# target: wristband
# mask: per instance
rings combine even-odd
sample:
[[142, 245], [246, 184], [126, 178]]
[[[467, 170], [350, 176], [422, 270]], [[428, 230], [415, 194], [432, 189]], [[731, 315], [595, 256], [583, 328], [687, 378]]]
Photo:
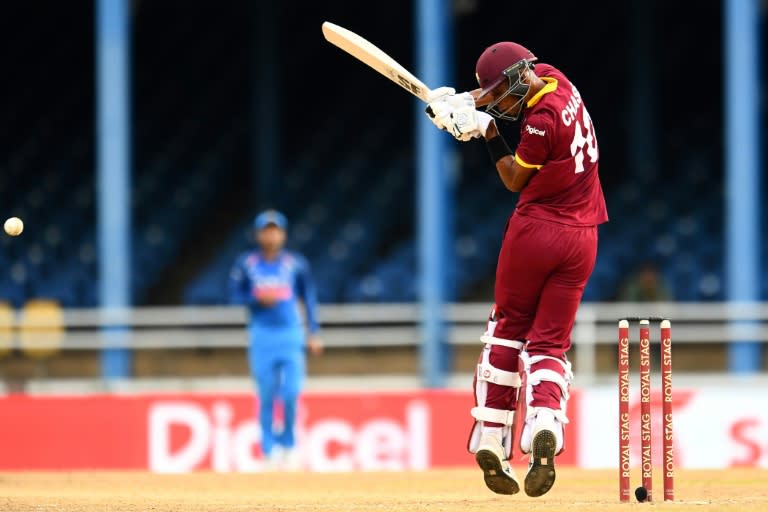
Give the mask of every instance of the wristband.
[[496, 163], [502, 158], [513, 153], [502, 136], [499, 135], [490, 139], [486, 140], [486, 146], [492, 161]]

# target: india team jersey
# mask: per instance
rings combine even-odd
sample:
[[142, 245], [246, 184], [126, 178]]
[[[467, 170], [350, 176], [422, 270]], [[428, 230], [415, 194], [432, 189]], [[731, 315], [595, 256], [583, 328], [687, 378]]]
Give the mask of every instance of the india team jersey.
[[[298, 300], [303, 301], [306, 307], [308, 327], [311, 332], [316, 332], [318, 328], [315, 311], [317, 301], [315, 288], [310, 275], [308, 262], [300, 255], [289, 251], [282, 251], [275, 260], [266, 260], [260, 251], [256, 250], [242, 254], [231, 269], [229, 284], [231, 302], [249, 306], [251, 324], [269, 328], [301, 327], [302, 321], [298, 306]], [[258, 299], [275, 299], [275, 304], [268, 306], [262, 305]]]
[[593, 123], [578, 91], [558, 69], [546, 64], [536, 64], [535, 72], [547, 85], [528, 102], [522, 116], [520, 141], [515, 154], [516, 161], [524, 167], [537, 169], [521, 192], [517, 204], [516, 213], [572, 226], [589, 226], [603, 223], [608, 220], [605, 202], [598, 174], [598, 146]]

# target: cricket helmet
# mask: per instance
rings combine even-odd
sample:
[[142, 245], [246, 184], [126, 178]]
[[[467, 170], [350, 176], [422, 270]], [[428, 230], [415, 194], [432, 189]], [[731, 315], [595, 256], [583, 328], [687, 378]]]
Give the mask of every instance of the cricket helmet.
[[476, 65], [476, 77], [482, 90], [478, 98], [482, 98], [504, 81], [508, 80], [508, 88], [506, 92], [494, 100], [486, 109], [490, 113], [496, 117], [504, 119], [516, 120], [519, 114], [513, 116], [506, 113], [511, 109], [501, 112], [496, 109], [497, 105], [510, 94], [519, 97], [518, 105], [526, 95], [531, 85], [523, 81], [523, 72], [532, 69], [537, 58], [530, 50], [514, 42], [499, 42], [485, 49], [479, 58]]

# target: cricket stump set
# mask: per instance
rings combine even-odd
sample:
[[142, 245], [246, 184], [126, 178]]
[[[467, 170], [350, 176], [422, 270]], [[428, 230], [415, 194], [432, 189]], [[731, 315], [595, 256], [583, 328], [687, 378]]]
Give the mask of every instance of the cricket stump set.
[[637, 322], [639, 326], [640, 420], [641, 464], [642, 485], [635, 490], [635, 495], [638, 501], [652, 501], [653, 497], [652, 471], [653, 467], [652, 452], [651, 389], [650, 326], [651, 322], [659, 322], [660, 334], [661, 369], [663, 464], [663, 501], [674, 501], [674, 463], [673, 448], [671, 324], [669, 319], [658, 317], [629, 317], [618, 320], [618, 374], [619, 396], [619, 480], [620, 502], [630, 501], [630, 413], [629, 409], [630, 387], [629, 365], [630, 323]]

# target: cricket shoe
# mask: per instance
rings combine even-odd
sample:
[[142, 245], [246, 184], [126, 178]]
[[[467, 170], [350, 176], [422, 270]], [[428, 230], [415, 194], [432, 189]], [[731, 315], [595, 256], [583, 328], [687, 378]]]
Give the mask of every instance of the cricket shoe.
[[285, 448], [283, 458], [283, 468], [285, 471], [294, 472], [300, 471], [303, 469], [303, 465], [302, 461], [301, 454], [297, 448], [293, 447], [294, 448]]
[[479, 446], [475, 455], [475, 459], [478, 465], [483, 471], [485, 484], [493, 492], [499, 494], [512, 495], [518, 493], [520, 489], [519, 483], [513, 469], [504, 456], [505, 451], [500, 442], [496, 437], [492, 435], [484, 434], [481, 438]]
[[270, 454], [265, 457], [264, 462], [264, 471], [270, 472], [281, 471], [283, 470], [284, 460], [283, 450], [279, 445], [275, 445], [272, 450]]
[[555, 417], [549, 409], [540, 409], [537, 415], [532, 435], [529, 466], [524, 482], [525, 491], [528, 496], [537, 497], [544, 495], [551, 489], [555, 482], [556, 477], [554, 460], [557, 449], [557, 437], [555, 432], [561, 428], [556, 422]]

